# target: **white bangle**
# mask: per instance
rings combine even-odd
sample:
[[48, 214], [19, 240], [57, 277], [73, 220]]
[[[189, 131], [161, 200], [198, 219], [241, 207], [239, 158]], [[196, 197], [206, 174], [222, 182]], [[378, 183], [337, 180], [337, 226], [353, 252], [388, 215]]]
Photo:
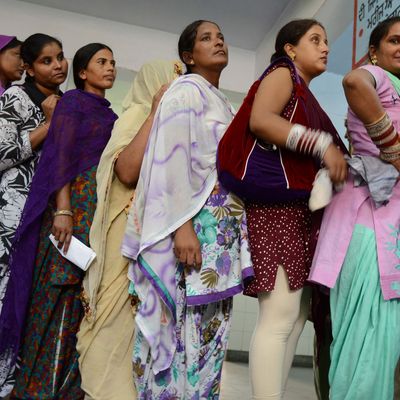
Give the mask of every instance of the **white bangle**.
[[323, 131], [308, 128], [302, 125], [298, 124], [294, 124], [291, 129], [287, 138], [286, 144], [286, 148], [292, 151], [313, 156], [322, 159], [329, 146], [332, 142], [332, 138], [331, 135]]

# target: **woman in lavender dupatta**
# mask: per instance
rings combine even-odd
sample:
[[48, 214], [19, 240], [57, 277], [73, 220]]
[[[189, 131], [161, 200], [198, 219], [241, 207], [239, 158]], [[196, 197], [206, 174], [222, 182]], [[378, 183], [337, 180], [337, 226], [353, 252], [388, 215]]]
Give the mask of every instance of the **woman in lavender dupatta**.
[[179, 41], [179, 55], [188, 68], [188, 74], [175, 80], [162, 98], [153, 123], [137, 186], [135, 200], [130, 213], [123, 245], [123, 253], [132, 259], [129, 275], [140, 301], [136, 322], [137, 326], [133, 357], [136, 384], [139, 399], [183, 399], [218, 398], [223, 360], [228, 338], [232, 308], [232, 296], [242, 291], [245, 279], [253, 274], [247, 239], [247, 231], [243, 204], [218, 184], [216, 170], [216, 151], [218, 143], [233, 116], [233, 112], [226, 98], [218, 89], [220, 75], [228, 61], [226, 44], [218, 26], [209, 21], [195, 21], [184, 30]]
[[[27, 74], [23, 86], [15, 85], [7, 89], [0, 98], [0, 397], [6, 396], [11, 390], [13, 385], [13, 374], [17, 349], [17, 344], [8, 332], [9, 328], [13, 333], [16, 326], [8, 321], [8, 317], [2, 318], [4, 297], [9, 284], [10, 268], [10, 256], [13, 241], [30, 187], [34, 172], [37, 166], [43, 142], [46, 138], [54, 109], [60, 97], [59, 85], [63, 83], [67, 75], [68, 64], [64, 56], [61, 42], [48, 35], [37, 33], [27, 38], [21, 47], [21, 55], [25, 63]], [[14, 296], [8, 296], [8, 311], [20, 301], [19, 293], [15, 292]], [[15, 49], [10, 49], [14, 52], [10, 58], [16, 58]], [[0, 59], [0, 69], [3, 64]], [[4, 57], [0, 52], [0, 58]]]
[[[83, 47], [76, 54], [73, 61], [74, 79], [77, 89], [67, 92], [60, 101], [55, 111], [49, 131], [16, 236], [11, 261], [11, 274], [2, 315], [1, 346], [7, 345], [16, 351], [20, 342], [20, 368], [17, 372], [13, 396], [19, 399], [83, 399], [78, 368], [78, 355], [76, 349], [76, 335], [83, 312], [80, 300], [80, 295], [83, 272], [64, 258], [50, 242], [48, 234], [53, 233], [63, 251], [67, 252], [72, 234], [87, 245], [89, 232], [96, 204], [96, 170], [101, 154], [109, 139], [113, 125], [117, 117], [110, 107], [110, 103], [104, 98], [105, 90], [112, 87], [115, 77], [115, 63], [111, 50], [103, 44], [94, 43]], [[12, 301], [13, 296], [18, 296], [19, 303], [15, 305]]]
[[17, 81], [21, 79], [24, 71], [22, 58], [20, 52], [21, 42], [14, 36], [0, 35], [0, 95], [2, 95], [7, 87], [9, 87], [13, 81]]

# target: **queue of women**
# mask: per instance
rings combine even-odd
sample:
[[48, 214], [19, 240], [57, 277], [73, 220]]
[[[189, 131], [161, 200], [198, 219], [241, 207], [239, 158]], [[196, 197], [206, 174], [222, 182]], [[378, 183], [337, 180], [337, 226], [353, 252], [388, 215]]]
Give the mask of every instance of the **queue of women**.
[[[342, 83], [349, 106], [347, 126], [353, 150], [351, 157], [328, 117], [309, 89], [309, 83], [327, 69], [329, 49], [325, 28], [317, 21], [307, 19], [288, 22], [278, 33], [271, 64], [253, 86], [237, 115], [219, 88], [220, 75], [228, 63], [228, 47], [218, 24], [200, 19], [185, 27], [178, 41], [179, 61], [155, 61], [144, 65], [136, 76], [118, 119], [104, 95], [117, 77], [113, 51], [105, 44], [91, 43], [77, 50], [73, 60], [73, 76], [76, 89], [62, 93], [58, 87], [66, 80], [68, 67], [60, 40], [38, 32], [21, 43], [14, 37], [0, 35], [0, 396], [1, 399], [219, 399], [222, 368], [228, 343], [234, 295], [241, 293], [258, 298], [259, 314], [250, 349], [250, 379], [253, 399], [283, 399], [297, 344], [312, 303], [329, 293], [329, 305], [322, 316], [322, 308], [313, 307], [314, 321], [332, 321], [324, 331], [330, 346], [329, 367], [319, 366], [318, 398], [338, 400], [393, 400], [395, 371], [400, 355], [400, 278], [398, 241], [400, 217], [400, 137], [400, 17], [382, 21], [370, 35], [368, 64], [351, 71]], [[322, 168], [330, 178], [329, 185], [338, 188], [324, 211], [311, 212], [308, 203], [313, 183]], [[86, 273], [65, 258], [74, 236], [96, 252], [96, 258]], [[229, 137], [247, 136], [250, 148], [230, 146]], [[316, 365], [323, 357], [317, 343]], [[25, 73], [25, 83], [12, 85]], [[58, 249], [48, 238], [53, 233]]]

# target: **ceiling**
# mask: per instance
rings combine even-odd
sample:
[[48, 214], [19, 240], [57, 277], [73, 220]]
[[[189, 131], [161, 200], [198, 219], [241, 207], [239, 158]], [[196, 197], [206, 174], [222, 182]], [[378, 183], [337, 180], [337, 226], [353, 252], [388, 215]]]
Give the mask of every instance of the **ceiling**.
[[91, 16], [164, 31], [178, 35], [186, 25], [197, 19], [207, 19], [218, 22], [230, 45], [249, 50], [255, 50], [291, 1], [292, 0], [252, 0], [248, 2], [241, 0], [23, 0], [27, 2]]

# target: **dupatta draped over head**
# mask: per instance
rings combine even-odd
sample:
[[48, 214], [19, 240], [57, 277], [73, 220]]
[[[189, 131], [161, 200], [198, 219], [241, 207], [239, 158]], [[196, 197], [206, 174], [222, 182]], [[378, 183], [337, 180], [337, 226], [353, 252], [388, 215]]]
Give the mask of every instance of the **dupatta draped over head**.
[[[0, 51], [6, 46], [14, 39], [17, 38], [14, 36], [0, 35]], [[6, 88], [5, 89], [2, 85], [2, 83], [0, 80], [0, 94], [1, 96], [4, 92]]]
[[110, 103], [105, 99], [99, 96], [79, 90], [72, 90], [65, 93], [55, 109], [48, 135], [45, 141], [39, 163], [31, 185], [31, 189], [27, 199], [20, 223], [16, 233], [10, 260], [10, 277], [4, 300], [3, 307], [0, 317], [0, 356], [4, 353], [11, 354], [15, 360], [18, 351], [30, 294], [42, 216], [55, 192], [84, 171], [98, 164], [101, 154], [109, 139], [113, 125], [118, 116], [110, 109]]
[[17, 38], [14, 36], [0, 35], [0, 51], [6, 46], [14, 39]]
[[[91, 313], [85, 317], [93, 324], [96, 319], [96, 310], [97, 294], [103, 274], [105, 258], [105, 253], [107, 249], [107, 234], [113, 221], [126, 207], [130, 202], [134, 190], [125, 186], [114, 177], [114, 168], [118, 154], [131, 142], [150, 113], [153, 97], [163, 84], [169, 83], [182, 74], [182, 65], [180, 61], [173, 61], [155, 60], [143, 65], [137, 74], [129, 91], [122, 103], [123, 113], [116, 122], [112, 132], [111, 138], [103, 152], [97, 170], [97, 194], [98, 202], [90, 232], [90, 244], [97, 256], [94, 262], [86, 273], [83, 283], [84, 289], [89, 298], [89, 306]], [[123, 231], [119, 239], [122, 240]]]
[[124, 255], [134, 260], [130, 267], [130, 276], [142, 304], [136, 316], [136, 323], [150, 345], [153, 362], [153, 370], [155, 374], [166, 369], [170, 366], [176, 345], [175, 327], [176, 323], [176, 302], [177, 284], [175, 278], [177, 260], [174, 254], [172, 233], [199, 212], [206, 202], [217, 181], [216, 162], [216, 152], [218, 144], [233, 116], [233, 111], [225, 96], [200, 75], [190, 74], [177, 79], [163, 96], [157, 111], [144, 158], [136, 191], [136, 196], [128, 218], [127, 228], [122, 249]]

